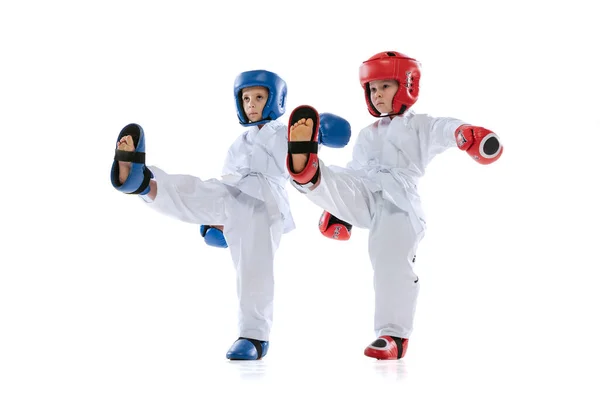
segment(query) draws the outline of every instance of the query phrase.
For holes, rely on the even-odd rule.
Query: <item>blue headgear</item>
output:
[[[241,125],[246,126],[250,126],[267,123],[280,117],[285,113],[285,108],[287,96],[287,86],[284,80],[274,73],[266,70],[255,70],[243,72],[236,77],[234,84],[234,96],[236,103],[238,118]],[[262,113],[262,120],[255,122],[249,122],[245,114],[241,97],[242,89],[255,86],[261,86],[267,88],[269,95]]]

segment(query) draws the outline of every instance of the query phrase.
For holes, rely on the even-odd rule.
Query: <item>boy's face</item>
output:
[[[265,87],[259,86],[253,87],[247,87],[242,90],[242,100],[244,111],[249,122],[254,122],[258,121],[262,119],[262,115],[268,96],[269,92]]]
[[[393,112],[392,103],[394,96],[398,90],[399,86],[398,82],[394,80],[376,80],[369,82],[370,92],[370,98],[372,103],[380,114],[387,114]]]

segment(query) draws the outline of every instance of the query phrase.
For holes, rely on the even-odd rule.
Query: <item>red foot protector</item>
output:
[[[381,336],[369,345],[364,351],[365,356],[382,360],[396,360],[402,358],[406,353],[408,343],[408,339],[398,338],[395,340],[390,336]],[[399,349],[397,341],[400,342],[400,349]]]
[[[310,182],[315,183],[318,177],[318,171],[319,163],[317,154],[318,150],[318,136],[320,119],[317,110],[310,106],[304,105],[294,109],[290,115],[288,127],[288,144],[287,167],[290,175],[294,181],[301,185],[307,184]],[[290,141],[291,128],[295,123],[303,118],[306,119],[310,118],[313,122],[313,131],[311,141]],[[293,171],[291,154],[308,154],[309,156],[308,161],[305,167],[302,171],[298,172]]]

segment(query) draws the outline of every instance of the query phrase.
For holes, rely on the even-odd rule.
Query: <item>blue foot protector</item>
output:
[[[116,149],[111,171],[111,181],[114,188],[126,194],[147,194],[150,190],[150,181],[153,176],[152,172],[145,166],[145,142],[144,131],[140,125],[132,123],[124,127],[121,131],[117,139],[117,144],[122,137],[129,135],[133,138],[135,149],[133,152],[120,150]],[[120,184],[119,179],[119,166],[118,161],[124,161],[132,163],[130,172],[126,181]]]
[[[269,341],[260,341],[248,338],[240,337],[232,345],[226,355],[227,359],[234,360],[259,360],[267,354],[269,346]]]
[[[204,240],[206,244],[212,246],[222,248],[227,248],[228,246],[227,242],[222,231],[215,227],[207,225],[200,225],[200,233]]]

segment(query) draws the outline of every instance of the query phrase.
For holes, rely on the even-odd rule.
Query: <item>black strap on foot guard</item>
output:
[[[261,341],[254,339],[243,337],[239,337],[238,340],[240,339],[244,339],[249,341],[253,344],[257,351],[258,355],[257,360],[262,358],[262,352],[263,352],[262,348]]]
[[[291,154],[295,154],[318,153],[318,142],[312,141],[304,141],[300,142],[288,142],[288,152]]]
[[[142,193],[149,186],[150,182],[150,181],[153,176],[150,170],[144,165],[144,179],[142,183],[138,188],[136,191],[130,193],[130,194],[134,194],[136,195]]]
[[[310,140],[312,141],[296,142],[288,142],[288,152],[291,154],[295,154],[318,153],[318,140],[316,141]],[[316,124],[319,116],[318,115],[313,108],[306,107],[302,108],[297,108],[293,113],[293,118],[289,121],[290,127],[297,122],[302,119],[312,119],[315,124]],[[318,134],[318,128],[316,125],[312,128],[317,130],[317,136]],[[314,131],[313,134],[314,137]]]
[[[403,351],[403,347],[404,341],[407,339],[394,336],[391,336],[392,340],[393,339],[397,346],[398,350],[398,359],[400,359],[402,355]]]
[[[127,194],[139,194],[146,190],[150,183],[150,181],[153,176],[150,170],[145,166],[145,152],[118,150],[118,147],[115,151],[114,159],[115,165],[112,176],[113,184],[118,183],[119,166],[118,163],[119,161],[136,163],[144,165],[144,178],[138,189]],[[121,140],[124,136],[131,135],[135,149],[137,149],[141,136],[142,131],[141,126],[132,123],[124,127],[117,138],[117,142]]]
[[[311,153],[318,154],[318,141],[310,140],[311,141],[293,142],[288,142],[288,153],[293,154],[302,154]],[[314,123],[313,129],[317,130],[316,134],[318,135],[318,126],[316,126],[319,116],[313,108],[309,107],[298,107],[293,113],[292,117],[289,122],[290,127],[301,119],[312,119]],[[315,134],[313,130],[313,138]]]
[[[288,152],[291,154],[302,154],[311,153],[318,154],[318,143],[313,141],[306,141],[304,142],[288,142]],[[294,181],[299,185],[308,185],[310,182],[313,186],[316,183],[320,175],[320,166],[317,166],[317,170],[315,174],[312,179],[308,182],[304,184]],[[290,168],[292,162],[291,157],[289,160]],[[310,160],[306,161],[310,163]]]
[[[317,154],[319,149],[319,143],[310,141],[312,142],[288,142],[288,153],[293,154],[301,154],[312,153]],[[311,180],[303,184],[297,181],[295,181],[298,185],[305,186],[311,183],[313,185],[317,183],[321,170],[321,166],[317,164],[317,170]],[[289,159],[290,169],[292,166],[292,158]],[[310,159],[306,162],[310,162]]]
[[[131,162],[143,164],[145,163],[145,152],[126,151],[117,149],[115,152],[114,160],[117,161]]]
[[[314,122],[312,135],[310,141],[292,142],[288,142],[288,154],[318,154],[318,149],[319,119],[319,115],[313,107],[307,106],[299,106],[293,111],[289,121],[289,127],[290,127],[301,119],[312,119]],[[293,182],[298,189],[302,191],[306,191],[318,181],[320,174],[320,169],[318,164],[314,175],[308,182],[302,183],[292,179]],[[288,168],[292,171],[292,158],[288,156]],[[308,162],[309,164],[312,158],[314,163],[314,156],[309,156]]]
[[[118,184],[119,166],[118,161],[124,161],[140,163],[144,163],[145,157],[145,153],[140,153],[116,150],[115,155],[115,166],[112,170],[112,174],[111,178],[113,182],[117,182]],[[141,184],[138,189],[132,192],[126,194],[134,194],[136,195],[142,193],[148,186],[153,176],[150,170],[144,165],[144,178]],[[126,153],[123,157],[122,153]]]

